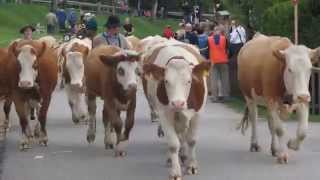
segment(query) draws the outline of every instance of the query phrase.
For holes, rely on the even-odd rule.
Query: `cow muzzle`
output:
[[[71,90],[78,93],[85,93],[85,87],[80,85],[81,84],[71,84],[70,87]]]
[[[171,104],[172,107],[176,110],[183,110],[185,106],[186,102],[185,101],[177,100],[176,101],[172,101]]]
[[[25,89],[29,89],[33,87],[33,83],[30,81],[20,81],[18,84],[19,87]]]

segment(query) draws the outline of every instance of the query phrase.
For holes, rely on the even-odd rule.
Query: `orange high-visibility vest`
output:
[[[228,56],[226,50],[226,40],[225,36],[221,35],[220,36],[220,40],[218,45],[215,44],[214,39],[214,35],[208,38],[209,52],[209,58],[213,64],[226,63],[228,63]]]

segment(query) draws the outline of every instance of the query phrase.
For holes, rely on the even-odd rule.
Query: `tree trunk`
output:
[[[58,7],[58,0],[52,0],[52,10],[55,11]]]
[[[138,12],[138,16],[142,15],[140,14],[141,12],[141,0],[138,0],[137,8]]]
[[[158,1],[159,0],[155,0],[153,11],[153,19],[156,19],[157,17]]]

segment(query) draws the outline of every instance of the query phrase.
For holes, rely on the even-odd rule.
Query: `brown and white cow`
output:
[[[211,66],[210,62],[204,60],[197,49],[192,46],[174,40],[170,40],[157,45],[158,47],[152,49],[151,57],[146,55],[143,68],[144,73],[143,82],[145,93],[149,103],[155,105],[160,118],[160,123],[163,129],[169,148],[169,162],[171,163],[170,174],[170,180],[178,180],[182,178],[182,173],[179,161],[179,154],[182,160],[186,160],[187,174],[196,174],[198,170],[198,166],[196,158],[195,147],[197,139],[197,135],[200,111],[206,102],[207,89],[206,80],[206,76]]]
[[[57,83],[57,57],[54,53],[53,49],[47,48],[45,43],[41,43],[36,41],[27,41],[23,40],[11,44],[8,51],[9,55],[6,65],[6,73],[8,73],[8,84],[10,92],[10,98],[14,102],[22,130],[22,136],[20,142],[20,149],[23,150],[29,148],[33,135],[41,145],[47,145],[48,137],[47,139],[46,122],[48,109],[51,99],[51,95]],[[37,123],[33,134],[29,125],[30,110],[33,108],[39,109],[38,116],[38,120],[40,124]]]
[[[309,107],[310,96],[309,89],[309,81],[311,73],[312,63],[319,60],[320,50],[312,50],[302,45],[293,45],[289,39],[281,37],[270,37],[263,35],[259,35],[247,43],[241,50],[238,57],[238,75],[240,88],[246,100],[247,108],[245,115],[241,123],[242,129],[244,131],[249,121],[252,125],[251,144],[250,151],[260,151],[260,147],[258,143],[257,132],[257,105],[265,105],[269,111],[270,117],[268,120],[269,128],[272,136],[271,149],[272,155],[277,157],[280,163],[287,163],[289,157],[288,148],[295,150],[299,149],[301,144],[306,136],[308,127]],[[285,139],[287,134],[283,124],[284,115],[293,111],[296,110],[298,119],[298,126],[295,138],[289,140]]]
[[[84,72],[84,65],[89,52],[92,48],[92,44],[91,40],[87,38],[81,39],[75,38],[70,41],[62,46],[60,53],[64,60],[62,64],[62,78],[70,107],[72,112],[72,118],[73,122],[77,124],[77,123],[87,121],[88,117],[88,110],[87,106],[85,93]]]
[[[97,96],[102,98],[104,102],[103,111],[103,121],[105,129],[105,137],[104,141],[106,149],[115,147],[116,156],[125,156],[125,147],[129,139],[129,135],[134,123],[134,119],[136,104],[136,99],[137,83],[139,76],[138,61],[140,56],[136,53],[128,50],[121,50],[120,48],[112,46],[99,46],[91,51],[88,56],[88,60],[85,63],[86,90],[88,100],[89,122],[87,136],[87,140],[90,144],[95,140],[96,126],[96,98]],[[124,132],[122,132],[123,124],[120,115],[121,112],[126,112],[126,116]]]
[[[10,100],[8,100],[9,91],[9,87],[7,82],[8,80],[8,75],[6,72],[6,67],[8,55],[8,50],[5,48],[0,48],[0,140],[4,140],[9,124],[9,113],[7,113],[8,104],[8,102],[10,106]]]
[[[137,50],[138,47],[140,42],[140,39],[135,36],[131,35],[133,36],[130,36],[126,37],[126,39],[128,42],[130,48],[129,49],[133,50]]]

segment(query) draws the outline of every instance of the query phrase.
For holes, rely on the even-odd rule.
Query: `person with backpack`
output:
[[[236,20],[232,20],[231,24],[230,35],[230,53],[230,57],[237,55],[241,48],[246,42],[246,31]]]
[[[206,59],[210,58],[209,57],[208,50],[208,35],[204,32],[204,28],[203,27],[199,27],[197,30],[198,38],[198,45],[200,52],[201,55]]]
[[[214,102],[219,102],[228,101],[230,98],[230,91],[228,63],[228,55],[227,51],[228,45],[226,37],[222,33],[219,26],[214,27],[214,31],[213,35],[209,36],[208,40],[209,54],[209,58],[211,61],[213,65],[211,72],[211,77],[212,83],[211,96],[212,94],[211,101]]]

